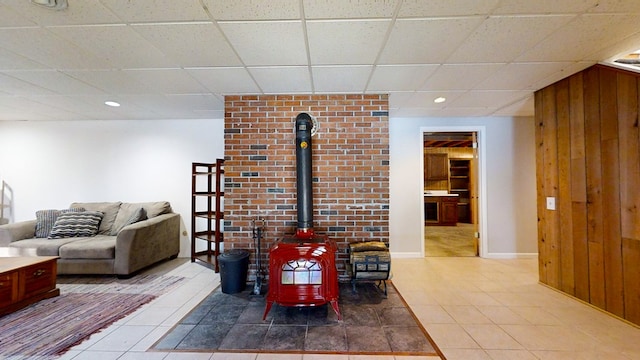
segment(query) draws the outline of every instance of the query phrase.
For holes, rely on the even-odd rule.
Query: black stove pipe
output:
[[[297,196],[297,226],[296,235],[300,238],[309,238],[313,237],[313,204],[312,181],[312,169],[311,130],[313,125],[312,120],[310,115],[306,113],[299,113],[296,118],[296,154]]]

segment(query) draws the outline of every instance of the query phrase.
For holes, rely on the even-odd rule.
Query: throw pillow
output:
[[[142,208],[136,208],[132,213],[128,214],[128,216],[122,223],[118,221],[121,217],[119,213],[111,233],[112,236],[116,236],[125,226],[130,225],[143,220],[147,219],[146,211]],[[122,208],[120,212],[123,212]]]
[[[54,225],[48,238],[51,239],[55,239],[73,237],[88,237],[95,236],[98,232],[99,226],[104,214],[98,211],[84,211],[84,212],[60,214]]]
[[[58,217],[61,213],[74,212],[81,212],[86,210],[83,208],[72,208],[68,209],[60,210],[53,209],[36,211],[36,225],[35,238],[48,238],[55,223]]]

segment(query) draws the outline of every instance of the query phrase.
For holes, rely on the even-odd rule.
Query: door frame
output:
[[[486,130],[485,126],[462,126],[432,126],[420,127],[420,144],[423,144],[425,133],[438,132],[475,132],[477,135],[477,142],[478,166],[477,173],[478,199],[477,203],[479,242],[478,248],[479,252],[479,257],[485,257],[488,253],[487,220],[487,187],[486,166],[485,162],[486,156],[485,152]],[[424,203],[424,199],[420,205],[421,235],[421,256],[425,257],[425,248]],[[424,161],[420,161],[420,184],[424,184]],[[424,189],[421,185],[420,198],[424,198]],[[424,152],[424,146],[421,146],[422,152]],[[421,153],[421,160],[425,157]]]

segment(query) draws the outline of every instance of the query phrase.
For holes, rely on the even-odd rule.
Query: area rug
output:
[[[140,275],[127,279],[118,279],[114,277],[58,277],[58,285],[61,291],[60,296],[44,300],[13,313],[0,317],[0,358],[14,358],[18,359],[37,358],[43,359],[52,358],[63,354],[70,348],[89,338],[91,334],[95,333],[130,314],[140,307],[179,284],[184,278],[173,276]]]
[[[315,307],[286,307],[274,305],[265,321],[261,320],[266,304],[264,294],[252,295],[249,289],[236,294],[224,294],[218,287],[153,346],[153,350],[169,351],[243,352],[258,353],[299,353],[330,354],[442,356],[440,351],[393,286],[389,283],[387,297],[374,283],[358,283],[354,293],[350,284],[341,284],[339,304],[343,320],[339,322],[332,308],[326,305]]]

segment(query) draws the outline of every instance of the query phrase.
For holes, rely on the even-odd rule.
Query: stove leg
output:
[[[273,304],[273,301],[267,301],[266,304],[265,310],[263,316],[263,321],[267,319],[266,318]]]
[[[338,301],[336,300],[331,300],[330,303],[333,309],[337,315],[339,321],[343,320],[339,309]]]

